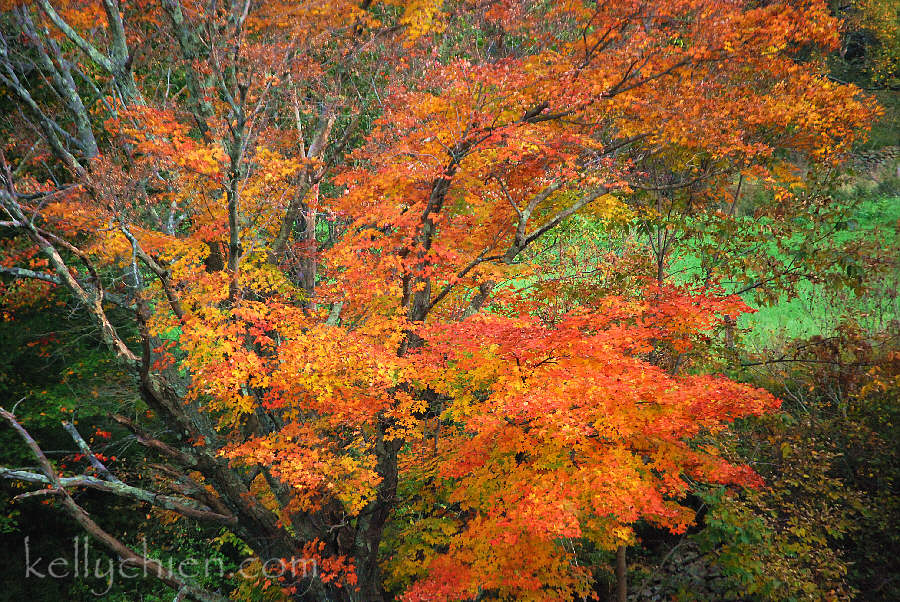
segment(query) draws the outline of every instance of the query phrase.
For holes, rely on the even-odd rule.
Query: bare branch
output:
[[[197,460],[195,457],[172,447],[147,433],[133,422],[127,418],[115,413],[112,417],[115,421],[124,426],[135,435],[139,443],[146,447],[154,449],[163,455],[175,461],[184,466],[189,467],[196,466]]]
[[[552,184],[543,191],[534,197],[519,218],[514,242],[504,255],[503,261],[509,263],[513,261],[517,255],[533,242],[555,227],[565,219],[569,217],[590,203],[609,192],[607,188],[602,187],[583,196],[574,203],[551,218],[531,234],[527,236],[526,231],[527,221],[531,214],[541,202],[550,196],[560,186]]]
[[[57,285],[65,286],[65,282],[58,276],[25,268],[0,266],[0,274],[5,274],[19,278],[25,278],[39,280]],[[114,293],[104,293],[104,300],[114,304],[125,309],[134,310],[134,304],[124,297]],[[84,287],[90,287],[89,283],[79,280],[78,282]],[[5,225],[10,222],[0,222],[0,226]]]
[[[206,591],[187,582],[167,569],[157,561],[139,555],[100,527],[72,498],[68,493],[63,482],[37,443],[12,414],[0,406],[0,415],[21,437],[37,459],[43,475],[52,489],[56,490],[64,508],[90,535],[120,557],[124,563],[144,569],[174,589],[183,590],[194,598],[203,602],[222,602],[226,599],[216,594]],[[99,483],[111,486],[115,484],[97,479]]]
[[[9,167],[0,149],[0,171],[4,175],[5,186],[0,186],[0,205],[48,258],[58,276],[78,299],[87,307],[95,322],[105,343],[111,348],[122,361],[132,367],[138,366],[138,358],[119,336],[115,328],[109,320],[103,308],[103,293],[99,278],[84,254],[70,244],[54,236],[50,235],[57,242],[62,244],[68,249],[79,255],[93,273],[95,290],[87,289],[78,282],[54,245],[48,240],[48,236],[27,219],[21,206],[16,199],[16,194]]]
[[[119,481],[111,481],[87,475],[79,475],[70,477],[60,477],[59,481],[62,489],[87,488],[107,492],[119,496],[143,502],[193,518],[221,524],[235,524],[235,517],[217,513],[206,506],[187,498],[156,493],[128,485]],[[52,481],[43,474],[23,470],[0,467],[0,478],[35,484],[52,485]],[[52,488],[30,492],[16,496],[20,499],[42,494],[61,495],[58,489]]]
[[[119,479],[112,474],[109,470],[96,456],[92,451],[87,443],[76,429],[72,423],[63,420],[62,424],[65,429],[70,435],[83,454],[98,473],[106,480],[116,483],[122,483]]]
[[[39,272],[24,268],[0,266],[0,274],[7,274],[19,278],[26,278],[39,280],[58,285],[64,284],[61,278],[55,275]]]
[[[49,1],[45,0],[37,0],[37,4],[54,25],[95,63],[110,74],[114,76],[115,67],[108,57],[102,53],[76,32],[56,11]]]
[[[144,251],[136,237],[132,233],[124,221],[120,221],[120,229],[129,241],[132,247],[134,255],[142,261],[159,279],[172,310],[175,315],[180,321],[184,321],[184,311],[179,298],[172,284],[169,271],[159,264],[157,260]]]

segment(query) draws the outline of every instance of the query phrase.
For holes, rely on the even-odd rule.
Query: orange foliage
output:
[[[825,80],[814,63],[794,60],[800,46],[832,47],[837,31],[822,2],[745,2],[710,0],[586,2],[415,2],[254,3],[232,65],[191,64],[208,81],[207,134],[198,133],[196,114],[183,100],[133,103],[103,121],[110,148],[91,160],[87,179],[31,209],[40,212],[46,228],[72,238],[102,267],[128,276],[137,245],[161,266],[135,294],[150,308],[146,327],[158,373],[186,379],[186,399],[214,417],[223,445],[217,452],[235,465],[261,465],[290,490],[283,522],[313,514],[361,530],[384,507],[399,553],[381,558],[388,579],[411,600],[457,600],[489,591],[501,598],[557,600],[591,595],[591,568],[574,564],[571,539],[610,549],[634,538],[630,525],[642,520],[682,533],[694,518],[680,503],[691,480],[756,485],[755,474],[691,443],[694,437],[779,405],[770,395],[718,375],[666,372],[652,354],[664,350],[684,355],[714,335],[723,318],[748,310],[737,298],[665,288],[597,298],[587,293],[573,310],[541,312],[553,299],[524,296],[515,285],[541,277],[540,263],[517,261],[535,240],[579,210],[601,219],[628,219],[625,205],[638,178],[634,159],[643,152],[669,152],[675,170],[691,174],[698,155],[726,170],[766,164],[781,147],[824,163],[845,152],[872,112],[857,90]],[[323,124],[340,112],[361,112],[351,75],[335,73],[369,48],[390,38],[378,59],[387,64],[366,77],[382,86],[375,125],[349,157],[311,154],[315,142],[294,123]],[[305,200],[338,232],[327,248],[303,247],[315,260],[314,287],[299,287],[296,272],[303,263],[275,245],[291,199],[318,173],[327,173],[330,191]],[[326,523],[320,538],[331,538],[327,555],[318,542],[300,541],[329,568],[328,578],[355,587],[355,567],[368,553],[355,538],[338,540]],[[460,18],[498,38],[494,49],[458,47]],[[40,267],[32,254],[12,246],[2,261]],[[243,95],[247,111],[238,115],[221,87]],[[248,82],[237,87],[212,81],[222,74]],[[259,428],[259,415],[269,416],[277,428]],[[435,50],[445,33],[450,59]]]

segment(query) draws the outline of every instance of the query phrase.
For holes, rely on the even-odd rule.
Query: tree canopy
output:
[[[613,550],[632,541],[638,520],[682,533],[695,518],[684,499],[695,482],[743,486],[760,484],[754,472],[703,441],[735,419],[779,408],[771,393],[726,378],[707,352],[749,308],[708,273],[702,281],[674,283],[623,272],[615,287],[584,280],[567,289],[539,287],[557,231],[581,215],[612,225],[638,222],[653,230],[663,266],[671,228],[658,222],[674,208],[697,222],[732,218],[736,179],[753,176],[778,188],[765,218],[776,227],[814,204],[786,174],[835,168],[879,111],[856,87],[827,78],[823,56],[838,46],[840,27],[824,2],[713,0],[570,2],[401,0],[352,2],[39,1],[0,3],[0,104],[3,108],[0,267],[7,320],[27,308],[50,308],[53,291],[64,290],[125,373],[138,411],[116,417],[165,466],[164,477],[140,487],[123,484],[87,449],[97,474],[79,478],[52,464],[3,399],[4,416],[40,459],[40,470],[5,475],[45,486],[63,509],[109,549],[197,600],[218,597],[131,549],[83,512],[69,490],[90,486],[228,528],[262,559],[306,555],[320,563],[318,577],[295,576],[279,584],[298,598],[380,600],[389,592],[408,600],[590,598],[595,567],[578,562],[584,549]]]

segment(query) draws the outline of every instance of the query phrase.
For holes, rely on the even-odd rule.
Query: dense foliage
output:
[[[0,275],[0,332],[9,354],[0,365],[4,477],[12,494],[0,530],[37,537],[34,522],[54,505],[108,553],[156,578],[115,585],[109,596],[162,595],[167,586],[187,598],[351,600],[588,599],[607,596],[607,570],[616,556],[618,598],[625,597],[627,548],[639,546],[636,596],[684,596],[701,590],[663,573],[679,545],[716,581],[706,599],[846,599],[863,583],[891,592],[873,567],[851,567],[844,554],[894,544],[892,398],[898,379],[894,313],[878,326],[862,323],[878,282],[897,269],[889,233],[858,236],[860,197],[846,190],[847,158],[883,111],[859,86],[892,87],[893,38],[878,3],[856,3],[848,17],[819,1],[409,2],[36,1],[0,3]],[[834,331],[751,350],[742,331],[753,307],[804,297],[813,286],[854,300]],[[235,569],[245,556],[261,567],[276,559],[304,558],[317,570],[247,576]],[[165,561],[203,556],[229,567],[217,580],[186,575]],[[865,69],[847,63],[848,29],[873,35]],[[68,592],[86,596],[86,581],[75,579]],[[60,583],[44,584],[41,595],[56,596]]]

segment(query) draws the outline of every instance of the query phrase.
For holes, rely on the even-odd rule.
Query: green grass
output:
[[[828,285],[803,282],[798,285],[798,295],[793,299],[783,298],[773,305],[763,306],[755,303],[752,295],[746,295],[745,299],[757,312],[740,317],[739,326],[748,330],[748,340],[760,344],[778,340],[787,340],[828,334],[843,319],[852,318],[863,328],[873,330],[883,329],[889,321],[897,319],[900,311],[895,295],[900,275],[895,272],[886,274],[876,280],[868,294],[858,297],[852,290],[840,291],[831,290]],[[863,201],[856,210],[851,228],[837,234],[835,238],[839,242],[858,237],[879,237],[885,249],[897,249],[897,226],[900,219],[900,197],[883,197]]]
[[[784,294],[772,304],[759,303],[754,292],[744,294],[745,301],[757,311],[742,315],[737,325],[745,331],[744,341],[752,346],[767,346],[782,341],[821,335],[826,336],[843,320],[852,319],[861,327],[870,331],[883,330],[888,323],[900,317],[900,307],[896,298],[896,292],[900,283],[900,273],[881,274],[877,279],[870,273],[862,273],[862,280],[867,286],[860,297],[850,287],[840,287],[827,283],[797,282],[792,297]],[[876,240],[889,254],[899,249],[900,200],[896,178],[868,188],[859,186],[841,191],[836,202],[856,206],[843,216],[841,227],[829,237],[834,244],[843,244],[855,239]],[[588,217],[579,217],[556,231],[559,236],[586,254],[593,252],[595,244],[612,249],[619,244],[614,234],[606,232],[605,224]],[[688,282],[699,276],[701,268],[700,256],[688,253],[671,259],[667,274],[675,281]],[[509,283],[515,288],[524,289],[535,283],[536,278],[522,278]],[[787,260],[772,243],[767,252],[781,261]],[[865,272],[865,257],[853,266]],[[725,290],[736,290],[745,285],[734,283]]]

